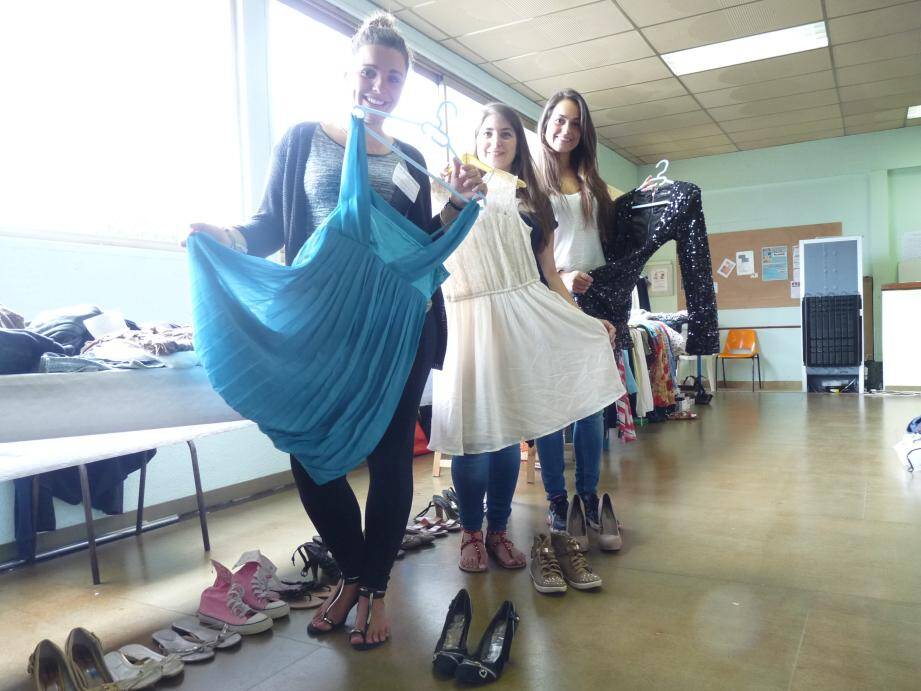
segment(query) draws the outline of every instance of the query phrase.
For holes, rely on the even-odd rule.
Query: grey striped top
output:
[[[315,129],[311,143],[310,154],[306,164],[304,183],[310,217],[314,228],[319,227],[338,204],[340,183],[345,149],[326,134],[319,124]],[[393,178],[395,167],[403,162],[393,151],[385,155],[368,155],[369,180],[373,189],[386,201],[390,204],[395,188]]]

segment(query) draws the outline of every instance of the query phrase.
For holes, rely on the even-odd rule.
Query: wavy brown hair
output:
[[[592,221],[592,210],[597,207],[599,232],[604,239],[613,220],[613,204],[606,184],[597,171],[597,138],[589,109],[581,93],[571,89],[563,89],[552,95],[545,105],[539,121],[539,135],[542,147],[541,166],[541,176],[543,184],[550,194],[562,194],[560,165],[557,152],[551,148],[546,139],[546,129],[554,109],[563,99],[572,101],[579,107],[581,135],[579,143],[570,155],[570,164],[579,179],[582,211],[586,221]]]
[[[491,115],[497,115],[505,119],[511,126],[516,136],[516,149],[514,158],[509,172],[519,178],[526,184],[526,188],[519,188],[516,193],[521,209],[530,216],[540,229],[541,243],[540,250],[547,246],[556,224],[550,201],[539,180],[525,136],[525,132],[519,116],[513,109],[502,103],[492,102],[484,105],[476,133],[477,137],[486,118]]]

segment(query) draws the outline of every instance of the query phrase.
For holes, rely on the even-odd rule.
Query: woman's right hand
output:
[[[593,283],[592,277],[587,273],[579,271],[573,271],[569,272],[561,271],[560,276],[565,286],[571,293],[578,294],[584,294]]]
[[[185,237],[180,243],[184,248],[187,244],[188,237],[196,233],[200,233],[208,235],[222,244],[229,247],[232,246],[227,230],[225,228],[205,223],[192,223],[186,238]]]

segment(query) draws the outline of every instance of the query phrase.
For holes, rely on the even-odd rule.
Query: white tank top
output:
[[[582,212],[580,193],[551,196],[551,203],[558,226],[554,235],[554,258],[558,271],[580,271],[587,272],[606,263],[602,247],[597,220],[597,210],[594,210],[591,222],[587,223]]]

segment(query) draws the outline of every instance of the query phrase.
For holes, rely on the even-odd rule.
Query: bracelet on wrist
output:
[[[454,203],[453,198],[449,198],[448,203],[451,207],[457,211],[462,211],[464,207],[458,205]]]

